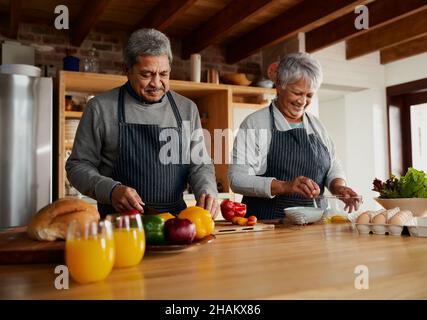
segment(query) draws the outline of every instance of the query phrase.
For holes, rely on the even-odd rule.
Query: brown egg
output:
[[[374,218],[373,216],[372,223],[377,224],[386,224],[386,218],[385,213],[379,213],[381,214],[377,214]]]
[[[405,224],[408,220],[412,218],[412,212],[407,210],[402,210],[393,216],[388,222],[390,224],[401,225],[405,225]]]
[[[388,222],[388,224],[401,225],[405,224],[404,223],[404,219],[406,219],[399,213],[395,214]]]
[[[399,212],[400,215],[407,219],[409,219],[413,217],[413,213],[411,211],[407,210],[403,210]]]
[[[358,217],[356,221],[356,223],[361,224],[366,224],[370,223],[370,215],[368,211],[361,213]]]
[[[400,212],[400,210],[397,206],[396,208],[389,209],[384,212],[385,218],[386,216],[386,221],[388,221],[392,218],[398,213]]]

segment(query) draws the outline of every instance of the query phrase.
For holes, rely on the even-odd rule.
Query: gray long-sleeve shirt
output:
[[[251,114],[242,122],[234,142],[232,157],[232,164],[230,164],[229,173],[230,186],[234,192],[244,195],[249,196],[272,198],[271,189],[271,182],[277,177],[264,177],[258,176],[265,173],[267,168],[267,156],[271,141],[271,129],[270,112],[268,106]],[[307,130],[307,134],[314,133],[313,125],[320,136],[321,141],[325,144],[329,153],[331,161],[331,166],[327,175],[326,185],[328,188],[332,180],[338,178],[345,179],[345,175],[339,160],[336,154],[334,144],[323,125],[318,118],[313,115],[309,115],[312,124],[308,121],[306,112],[303,118],[303,125]],[[273,101],[273,114],[277,130],[284,131],[293,129]]]
[[[118,151],[119,128],[118,123],[118,97],[119,87],[99,95],[90,100],[85,109],[76,133],[72,152],[66,163],[67,177],[71,184],[82,193],[104,204],[111,204],[110,194],[112,189],[119,181],[115,181],[111,178]],[[214,168],[207,154],[203,137],[199,134],[201,127],[200,119],[197,107],[194,102],[174,92],[170,91],[176,103],[183,122],[183,126],[187,126],[187,134],[183,134],[183,144],[190,147],[190,152],[196,149],[199,153],[201,149],[204,156],[203,162],[194,162],[192,157],[189,161],[189,182],[197,198],[203,193],[217,196],[215,173]],[[125,115],[127,123],[154,124],[164,127],[177,127],[177,123],[171,106],[166,96],[159,103],[151,104],[145,104],[137,100],[126,92],[125,97]],[[140,195],[143,200],[145,195]]]

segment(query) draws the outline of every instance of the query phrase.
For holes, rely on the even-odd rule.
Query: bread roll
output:
[[[65,239],[68,226],[71,221],[76,220],[83,226],[87,223],[94,221],[98,221],[100,218],[97,208],[82,200],[70,197],[66,197],[58,200],[40,209],[33,218],[27,229],[28,235],[33,239],[37,240],[54,241],[58,239]]]

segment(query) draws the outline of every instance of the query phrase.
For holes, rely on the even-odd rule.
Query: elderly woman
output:
[[[306,52],[286,55],[280,62],[275,73],[277,97],[269,106],[251,114],[242,123],[234,143],[233,158],[229,173],[232,191],[244,195],[242,202],[246,204],[248,214],[254,214],[260,219],[275,219],[284,217],[284,208],[296,206],[313,206],[313,199],[323,193],[326,186],[332,194],[347,197],[358,196],[355,192],[346,185],[345,175],[335,152],[334,144],[319,119],[306,111],[322,81],[321,65]]]

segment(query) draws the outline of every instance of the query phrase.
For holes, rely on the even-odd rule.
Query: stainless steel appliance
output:
[[[52,79],[37,76],[37,68],[23,65],[2,65],[0,69],[0,228],[26,225],[37,210],[51,202],[52,190]]]

